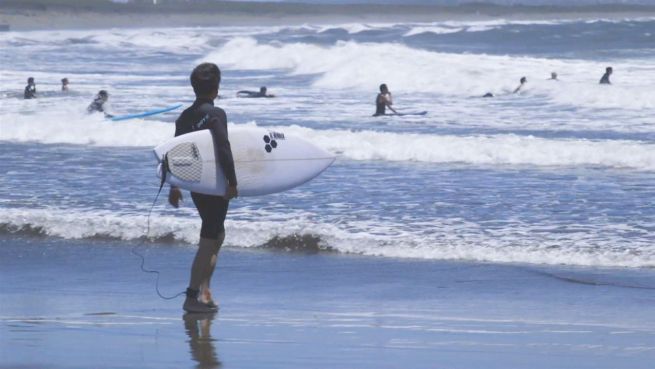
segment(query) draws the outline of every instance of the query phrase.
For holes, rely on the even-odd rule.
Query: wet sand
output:
[[[604,269],[405,260],[322,253],[302,253],[224,248],[214,280],[214,293],[222,308],[216,316],[184,315],[181,309],[182,298],[167,301],[156,297],[153,276],[140,272],[138,259],[130,253],[131,242],[92,240],[75,241],[3,234],[0,239],[0,368],[265,368],[633,368],[651,368],[655,353],[655,271],[646,269]],[[151,244],[143,248],[148,267],[161,270],[161,292],[170,295],[184,290],[194,249],[173,244]]]

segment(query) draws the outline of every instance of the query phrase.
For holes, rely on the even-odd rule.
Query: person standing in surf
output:
[[[613,72],[613,68],[611,67],[607,67],[605,72],[603,76],[601,78],[599,82],[599,84],[611,84],[610,80],[610,76]]]
[[[89,114],[97,112],[102,112],[106,118],[111,118],[114,116],[108,113],[105,105],[109,98],[109,93],[105,90],[100,90],[92,102],[87,108],[87,111]]]
[[[29,77],[27,81],[27,85],[24,90],[24,99],[33,99],[37,97],[36,94],[36,88],[35,81],[33,77]]]
[[[393,103],[392,96],[386,84],[381,84],[379,87],[380,92],[376,97],[376,110],[373,116],[377,116],[386,115],[386,108],[388,107],[395,114],[397,114],[396,110],[394,110],[391,106]]]
[[[229,200],[238,196],[237,183],[234,162],[228,137],[226,113],[220,108],[214,106],[214,101],[217,97],[221,78],[220,68],[212,63],[202,63],[193,70],[190,76],[190,81],[196,96],[194,103],[182,113],[176,121],[175,136],[206,129],[210,130],[213,136],[215,152],[228,184],[225,196],[208,195],[199,193],[191,192],[191,198],[198,211],[202,222],[198,249],[192,264],[190,279],[183,308],[186,312],[197,313],[209,313],[218,311],[218,305],[213,301],[210,289],[210,283],[217,261],[217,257],[225,237],[224,223],[228,210]],[[169,193],[169,203],[177,208],[183,196],[179,188],[171,186]]]

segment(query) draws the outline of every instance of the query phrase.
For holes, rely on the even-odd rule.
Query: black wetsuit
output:
[[[611,84],[610,79],[609,81],[610,75],[610,74],[606,72],[602,77],[599,82],[601,84]]]
[[[376,110],[374,115],[372,116],[378,116],[387,114],[386,113],[386,101],[385,97],[386,96],[381,93],[379,93],[376,97],[376,102],[375,100],[376,106]]]
[[[199,130],[208,129],[212,132],[216,156],[230,186],[236,186],[237,182],[233,158],[228,138],[226,114],[223,110],[213,105],[213,101],[209,99],[197,99],[192,106],[186,109],[176,121],[175,137],[181,135]],[[224,232],[224,223],[229,203],[224,197],[191,192],[191,196],[202,220],[201,233],[201,238],[217,239],[220,233]]]
[[[31,99],[36,98],[36,86],[33,84],[29,84],[25,87],[24,92],[24,99]]]
[[[98,96],[93,101],[87,108],[88,113],[98,112],[102,112],[109,116],[111,116],[105,113],[104,105],[106,101],[104,101],[102,97]]]

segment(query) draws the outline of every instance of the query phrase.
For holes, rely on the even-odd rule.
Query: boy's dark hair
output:
[[[218,88],[221,78],[221,72],[217,65],[210,63],[202,63],[195,67],[190,76],[190,81],[196,96],[204,96],[213,92]]]
[[[381,84],[379,87],[380,92],[383,92],[388,91],[388,88],[386,84]]]

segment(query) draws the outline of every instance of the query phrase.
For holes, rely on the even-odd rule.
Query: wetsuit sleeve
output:
[[[223,110],[219,110],[214,113],[212,118],[213,122],[211,129],[214,137],[215,151],[222,169],[228,181],[228,184],[232,186],[236,186],[237,182],[233,157],[232,155],[230,143],[228,139],[227,124],[227,120],[225,112]]]
[[[184,133],[181,130],[181,124],[180,122],[181,116],[176,120],[175,125],[175,130],[174,137],[176,137]]]

